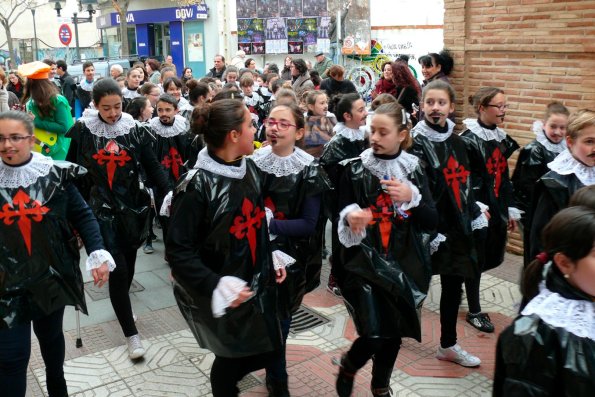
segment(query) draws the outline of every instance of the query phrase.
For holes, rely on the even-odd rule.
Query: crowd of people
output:
[[[151,255],[154,223],[162,228],[175,299],[198,343],[216,355],[209,375],[213,397],[238,396],[237,383],[248,373],[265,367],[268,396],[289,397],[286,345],[292,318],[307,293],[319,287],[322,261],[328,254],[331,271],[327,289],[344,299],[359,336],[337,361],[336,391],[340,397],[351,396],[357,372],[372,358],[372,395],[391,396],[390,380],[403,338],[422,339],[421,310],[433,275],[439,275],[441,335],[435,358],[467,367],[478,367],[482,361],[457,343],[457,320],[464,285],[468,302],[467,322],[481,332],[492,333],[496,328],[480,305],[481,274],[503,263],[508,231],[522,230],[525,252],[520,315],[498,340],[494,395],[592,395],[595,391],[595,111],[584,109],[572,113],[560,102],[548,104],[543,120],[534,124],[535,140],[523,147],[511,178],[508,161],[520,145],[502,129],[509,105],[503,89],[483,86],[467,99],[477,117],[464,120],[465,132],[455,133],[455,92],[448,79],[454,62],[447,50],[419,58],[424,79],[420,84],[408,69],[406,55],[383,65],[370,107],[344,75],[345,69],[318,53],[313,68],[303,59],[286,57],[283,68],[268,63],[261,72],[252,57],[229,66],[220,54],[205,77],[195,79],[189,67],[179,73],[173,65],[150,59],[126,70],[115,64],[107,77],[95,79],[93,62],[83,63],[84,78],[76,86],[64,61],[33,62],[6,76],[0,72],[0,93],[9,91],[21,101],[8,107],[8,95],[0,96],[0,235],[4,254],[0,262],[0,387],[8,397],[24,397],[33,323],[45,364],[49,397],[65,397],[63,315],[66,304],[86,312],[77,241],[82,240],[88,254],[87,267],[99,287],[108,282],[110,300],[133,361],[146,355],[129,296],[139,247]],[[330,224],[332,241],[324,241],[326,224]]]

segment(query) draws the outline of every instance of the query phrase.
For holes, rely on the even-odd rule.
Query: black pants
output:
[[[388,380],[396,361],[401,344],[401,338],[380,338],[360,337],[355,340],[347,354],[347,358],[353,370],[358,370],[364,366],[370,358],[374,357],[373,369],[372,388],[388,386],[381,384],[375,384],[375,378],[382,383],[385,379],[374,377],[375,368],[383,369],[383,372],[388,372]]]
[[[457,342],[456,326],[462,291],[462,286],[465,280],[462,276],[448,275],[440,275],[441,285],[440,313],[441,331],[440,343],[442,348],[446,348],[454,346]]]
[[[481,272],[477,278],[469,279],[465,279],[465,288],[469,310],[470,313],[476,314],[481,312],[480,295],[480,286]]]
[[[252,356],[237,358],[228,358],[216,356],[211,369],[210,378],[213,397],[234,397],[238,396],[239,391],[236,384],[246,375],[251,372],[264,368],[269,364],[274,356],[272,352]]]
[[[0,330],[0,394],[4,397],[24,397],[26,393],[27,375],[27,367],[29,362],[31,347],[31,324],[27,323],[13,328]],[[49,397],[68,397],[66,383],[64,377],[63,366],[65,355],[65,345],[62,327],[64,308],[62,307],[49,315],[33,321],[33,328],[39,342],[41,352],[46,368],[47,389]]]
[[[109,293],[112,306],[125,336],[129,337],[138,333],[132,315],[132,309],[129,294],[129,290],[134,277],[137,249],[126,249],[112,255],[116,264],[116,268],[111,272],[109,280]]]

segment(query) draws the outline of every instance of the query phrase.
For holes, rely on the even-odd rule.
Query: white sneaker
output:
[[[136,335],[130,336],[127,341],[129,356],[130,359],[137,359],[145,355],[145,350],[141,342],[140,336],[137,333]]]
[[[481,360],[477,357],[472,355],[466,351],[461,348],[457,343],[454,346],[447,348],[438,347],[438,351],[435,357],[440,360],[453,362],[465,367],[476,367],[481,364]]]
[[[133,312],[132,313],[133,320],[136,324],[138,317],[137,319],[137,315]]]

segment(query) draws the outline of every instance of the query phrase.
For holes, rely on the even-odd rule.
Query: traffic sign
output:
[[[62,24],[59,28],[59,39],[62,44],[66,46],[67,46],[71,43],[72,37],[72,32],[70,28],[67,24]]]

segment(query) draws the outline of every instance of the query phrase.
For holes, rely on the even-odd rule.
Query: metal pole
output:
[[[73,15],[72,21],[74,25],[75,30],[75,34],[76,52],[77,60],[81,61],[79,42],[78,23],[78,13],[74,12]]]
[[[33,60],[35,61],[39,60],[37,59],[38,45],[36,29],[36,20],[35,15],[36,11],[33,7],[31,10],[33,20],[34,36],[34,49]]]

